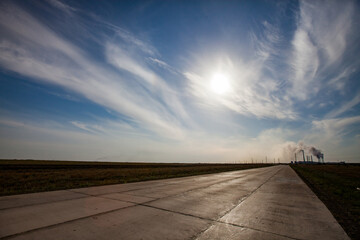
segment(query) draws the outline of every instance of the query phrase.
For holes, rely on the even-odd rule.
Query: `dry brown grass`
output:
[[[186,164],[139,163],[111,163],[89,162],[55,161],[10,160],[0,160],[0,196],[36,192],[75,188],[112,184],[124,183],[149,180],[179,177],[203,174],[237,170],[269,166],[270,164]]]
[[[352,239],[360,239],[360,190],[357,189],[360,188],[360,164],[334,165],[303,165],[299,164],[297,165],[291,165],[293,168],[300,176],[311,188],[324,203],[328,208],[347,233]]]

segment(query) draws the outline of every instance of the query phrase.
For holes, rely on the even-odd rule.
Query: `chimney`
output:
[[[305,157],[304,150],[301,150],[303,154],[303,160],[305,163]]]

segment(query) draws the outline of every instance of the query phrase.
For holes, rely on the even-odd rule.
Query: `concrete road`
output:
[[[289,166],[276,166],[272,167],[172,179],[76,189],[4,197],[0,198],[0,239],[105,239],[230,239],[340,239],[349,239],[346,234],[325,206],[303,182]]]

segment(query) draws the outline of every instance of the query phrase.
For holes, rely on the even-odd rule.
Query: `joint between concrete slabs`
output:
[[[159,210],[169,212],[176,214],[192,217],[203,220],[208,221],[212,223],[217,223],[234,226],[235,227],[246,229],[248,229],[260,232],[271,234],[277,236],[285,237],[289,239],[298,240],[303,240],[301,239],[295,238],[284,235],[279,234],[262,230],[245,226],[229,223],[217,220],[215,220],[198,216],[190,214],[174,211],[157,207],[151,206],[144,204],[137,204],[141,206],[142,206]],[[214,225],[215,224],[212,224],[212,225],[205,229],[195,236],[194,237],[193,239],[197,239],[200,235]]]
[[[172,197],[174,197],[182,195],[185,193],[190,193],[188,192],[196,191],[201,189],[205,189],[214,185],[224,183],[228,181],[232,181],[243,177],[245,176],[239,176],[239,177],[228,179],[214,183],[204,186],[192,189],[179,193],[162,197],[158,198],[149,197],[144,195],[134,194],[130,194],[130,195],[142,197],[152,198],[155,199],[147,202],[145,203],[151,203],[151,202]],[[89,196],[96,197],[100,197],[105,194],[96,195],[85,193],[75,191],[71,189],[67,190],[68,191],[69,191],[77,193],[81,193]],[[134,191],[145,189],[147,189],[146,186],[145,188],[141,188],[123,191],[121,192],[112,192],[115,193],[128,193]],[[174,184],[164,184],[164,186],[169,185],[176,185]],[[118,199],[111,199],[114,200],[120,200]],[[257,190],[256,188],[254,191]],[[275,175],[277,173],[276,171]],[[270,179],[272,177],[271,175]],[[250,194],[252,193],[251,191]]]
[[[271,234],[277,236],[285,237],[289,239],[298,240],[303,240],[301,239],[295,238],[285,235],[275,233],[258,229],[236,224],[224,222],[219,220],[221,218],[226,215],[229,211],[222,216],[216,220],[211,219],[186,213],[179,212],[162,208],[157,207],[145,204],[148,202],[145,203],[138,203],[135,205],[129,207],[141,206],[150,208],[162,211],[170,212],[176,214],[182,215],[199,219],[207,221],[214,223],[218,223],[228,225],[245,229],[248,229],[260,232]],[[213,224],[207,228],[196,235],[193,239],[197,239],[201,234],[210,228]],[[134,202],[116,199],[109,198],[105,198],[105,199],[109,199],[116,200],[124,202],[134,203]],[[274,176],[277,172],[276,173],[263,183],[264,184]],[[234,208],[247,198],[248,197],[246,197],[241,200],[239,204],[234,207]],[[254,193],[257,189],[253,191]],[[233,208],[229,210],[231,211]],[[119,209],[117,210],[121,210],[123,209]],[[247,195],[250,196],[251,194]]]
[[[43,229],[51,228],[60,225],[80,220],[102,215],[132,207],[141,206],[152,208],[160,210],[174,213],[196,218],[211,222],[218,222],[218,220],[209,219],[189,214],[186,214],[178,212],[146,205],[146,204],[156,200],[176,196],[181,195],[188,192],[195,191],[201,189],[207,188],[214,185],[230,181],[241,178],[244,176],[239,176],[239,177],[228,179],[197,188],[188,190],[184,192],[163,197],[148,201],[149,202],[140,203],[129,201],[117,199],[103,197],[102,195],[106,195],[107,194],[98,195],[94,195],[90,194],[71,190],[67,190],[67,191],[79,193],[83,195],[97,198],[101,198],[115,200],[121,202],[127,202],[135,205],[115,209],[108,211],[84,217],[82,217],[58,223],[43,227],[37,228],[22,232],[7,236],[0,239],[9,239],[14,237],[32,232]],[[225,215],[242,202],[248,197],[258,190],[261,186],[267,182],[281,170],[277,170],[276,172],[263,183],[244,198],[241,199],[238,204],[225,213],[223,216]],[[133,189],[128,191],[118,192],[112,192],[115,193],[119,193],[130,192],[138,189]],[[246,228],[247,227],[241,226],[236,227]],[[140,189],[147,189],[145,188],[137,188]],[[227,223],[219,222],[224,224],[228,224]],[[169,183],[164,185],[170,185]],[[39,205],[38,203],[33,205]],[[67,201],[66,199],[62,201]]]
[[[231,179],[229,179],[217,182],[206,186],[193,189],[180,193],[190,192],[191,191],[209,187],[213,185],[237,179],[244,177],[242,176]],[[144,187],[140,188],[136,188],[128,190],[116,192],[112,192],[115,193],[125,193],[139,190],[148,189],[149,187]],[[64,189],[67,191],[84,194],[91,196],[99,196],[97,195],[93,195],[85,193],[80,191],[75,191],[78,189]],[[189,178],[199,176],[213,175],[215,173],[212,173],[208,174],[198,175],[183,177],[184,178]],[[163,184],[163,186],[174,185],[176,185],[176,183],[165,183],[167,184]],[[147,196],[138,195],[134,195],[134,196],[147,197]],[[168,197],[179,195],[177,194],[173,195],[165,196]],[[235,172],[240,170],[236,170],[234,171],[228,171],[231,172]],[[104,185],[103,186],[111,186],[112,184],[108,185]],[[101,185],[99,186],[92,186],[95,187],[101,187],[102,185]],[[164,179],[158,179],[158,181],[162,180],[166,180]],[[151,187],[149,188],[151,189],[156,187]],[[113,184],[116,185],[122,185],[120,184]],[[140,183],[138,182],[133,182],[136,183]],[[80,189],[84,189],[82,188],[77,188]],[[101,195],[105,195],[103,194],[98,194]],[[244,170],[248,170],[250,169],[246,169]]]
[[[242,225],[232,224],[234,223],[228,223],[220,221],[217,221],[217,223],[229,225],[236,227],[247,229],[248,229],[264,233],[266,233],[278,236],[284,237],[289,239],[298,240],[303,240],[305,239],[301,239],[292,237],[285,235],[279,234],[272,232],[262,230],[246,226]]]
[[[23,208],[31,206],[43,205],[44,204],[53,203],[69,201],[76,199],[80,199],[88,197],[89,195],[81,193],[78,193],[83,195],[85,196],[73,198],[61,200],[57,200],[49,202],[37,203],[27,205],[11,207],[0,209],[0,212],[4,210],[12,209],[17,208]],[[64,191],[68,191],[70,190],[66,190]]]
[[[121,210],[129,208],[135,207],[138,205],[136,204],[135,204],[131,206],[123,207],[119,208],[108,211],[95,214],[88,216],[78,218],[66,221],[59,223],[53,224],[48,226],[36,228],[26,231],[18,233],[0,238],[1,240],[6,239],[10,239],[14,237],[37,231],[42,229],[46,229],[51,228],[64,224],[74,222],[80,220],[94,217],[103,215]],[[120,201],[119,199],[118,201]],[[122,202],[124,202],[123,200]]]
[[[253,194],[262,186],[266,183],[278,173],[281,169],[279,169],[272,175],[267,179],[260,185],[254,190],[240,200],[237,205],[236,205],[232,208],[227,211],[227,212],[217,219],[218,220],[213,221],[214,223],[219,222],[217,223],[229,224],[221,221],[219,220],[230,212],[235,208],[238,206],[249,197]],[[215,224],[213,224],[206,229],[199,233],[194,239],[196,239],[200,236],[211,227]],[[240,227],[244,228],[246,227],[238,226],[236,227]],[[228,225],[232,225],[234,224],[230,224]],[[236,226],[235,224],[234,226]]]

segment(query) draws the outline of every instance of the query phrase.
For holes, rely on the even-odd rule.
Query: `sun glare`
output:
[[[227,93],[230,89],[230,85],[228,77],[225,74],[219,73],[215,74],[214,74],[211,80],[211,90],[215,93],[221,95]]]

